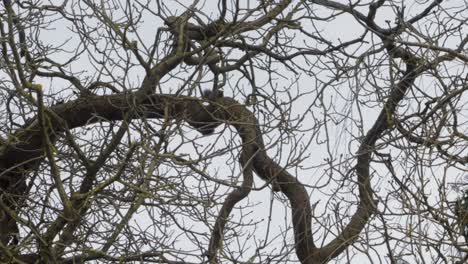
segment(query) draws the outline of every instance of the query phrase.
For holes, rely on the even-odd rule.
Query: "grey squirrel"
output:
[[[209,105],[203,107],[200,111],[191,113],[191,120],[188,120],[188,123],[199,131],[202,135],[210,135],[214,133],[215,129],[220,123],[220,122],[214,120],[213,113],[216,107],[212,105],[212,103],[207,104]],[[202,91],[202,98],[211,101],[213,101],[219,98],[223,97],[223,90],[217,90],[213,91],[213,90],[206,89]],[[197,121],[191,121],[195,119]]]
[[[214,90],[206,89],[202,91],[202,98],[210,100],[214,100],[218,98],[220,98],[224,96],[224,94],[223,90],[219,89]]]

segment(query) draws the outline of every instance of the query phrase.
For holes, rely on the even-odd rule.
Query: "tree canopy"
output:
[[[465,263],[468,259],[468,110],[468,47],[468,3],[464,1],[332,0],[186,1],[91,1],[87,0],[21,1],[2,0],[0,12],[0,263],[287,263]]]

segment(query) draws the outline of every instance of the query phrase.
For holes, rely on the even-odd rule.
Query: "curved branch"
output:
[[[319,250],[318,257],[324,262],[328,261],[341,253],[351,244],[357,239],[361,231],[365,226],[370,218],[377,211],[376,203],[373,199],[373,191],[370,182],[370,169],[371,155],[375,148],[376,141],[380,138],[384,131],[390,127],[390,118],[393,116],[398,104],[403,98],[406,92],[412,85],[417,76],[415,69],[412,65],[408,65],[403,78],[393,89],[390,94],[388,99],[371,129],[369,130],[361,143],[357,153],[357,163],[355,167],[359,186],[359,203],[356,211],[347,225],[339,236],[338,236],[325,246]]]
[[[222,239],[226,223],[231,212],[235,205],[243,199],[250,193],[253,182],[253,161],[257,153],[258,147],[256,143],[257,133],[257,129],[256,120],[252,113],[232,99],[224,98],[220,98],[219,101],[218,107],[213,114],[216,119],[221,119],[234,126],[241,137],[243,143],[242,150],[239,160],[243,170],[243,182],[241,186],[230,193],[224,202],[216,221],[215,224],[210,241],[207,255],[210,263],[217,263],[215,260],[217,251],[222,244]]]

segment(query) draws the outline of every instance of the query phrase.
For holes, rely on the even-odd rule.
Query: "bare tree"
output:
[[[468,8],[466,1],[423,0],[419,1],[380,0],[376,1],[283,0],[269,1],[88,1],[3,1],[0,10],[0,111],[2,123],[0,135],[0,262],[5,263],[111,263],[118,262],[193,263],[325,263],[331,261],[343,263],[463,263],[468,259],[467,230],[467,150]]]

